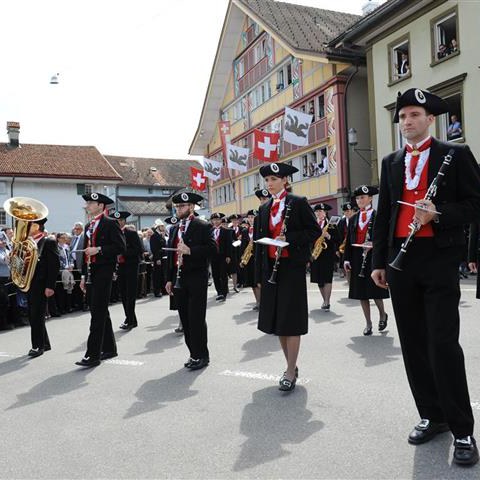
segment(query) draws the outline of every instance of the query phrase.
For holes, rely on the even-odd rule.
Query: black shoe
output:
[[[225,302],[226,300],[226,296],[224,295],[219,295],[216,300],[219,302]]]
[[[88,357],[84,357],[79,361],[75,362],[75,364],[82,367],[89,368],[97,366],[101,363],[99,359],[92,359]]]
[[[298,380],[299,372],[298,367],[295,367],[295,378],[297,378]],[[281,384],[282,379],[286,378],[286,372],[287,374],[286,370],[281,377],[279,382],[280,386]]]
[[[131,324],[124,322],[119,327],[120,329],[125,330],[130,330],[137,327],[139,325],[137,324]]]
[[[174,333],[176,333],[178,335],[182,335],[184,334],[184,330],[183,327],[178,327],[174,329]]]
[[[366,327],[363,332],[363,334],[364,336],[368,336],[372,335],[372,327]]]
[[[190,369],[191,370],[198,370],[203,368],[209,365],[209,359],[207,358],[202,358],[198,359],[192,359],[186,367]]]
[[[385,314],[385,315],[384,319],[380,319],[378,326],[378,329],[380,332],[386,329],[388,320],[388,314]]]
[[[321,310],[326,311],[324,312],[329,312],[330,310],[330,304],[324,304],[321,306]]]
[[[29,357],[34,358],[43,355],[44,351],[44,349],[37,348],[33,348],[29,350],[28,355]]]
[[[155,296],[153,297],[160,298],[163,296],[161,293],[157,293],[153,295]]]
[[[185,363],[184,362],[184,367],[189,368],[190,365],[193,359],[190,356],[190,359],[189,357]]]
[[[49,345],[50,346],[45,346],[44,349],[45,353],[47,351],[49,351],[51,350],[51,346]]]
[[[234,293],[239,293],[239,291],[237,287],[235,287],[232,289],[236,292]]]
[[[432,422],[427,419],[422,419],[414,428],[408,437],[408,443],[416,445],[426,443],[436,436],[437,434],[449,431],[449,427],[447,423],[442,423]]]
[[[454,441],[454,447],[453,462],[459,465],[467,466],[471,466],[475,464],[479,461],[479,452],[474,438],[470,436],[460,438],[456,438]]]
[[[287,392],[292,391],[294,390],[296,383],[296,377],[292,380],[290,380],[285,377],[283,377],[280,381],[280,383],[279,390]]]
[[[256,305],[251,309],[254,311],[259,311],[259,307],[260,306]]]
[[[100,358],[100,360],[105,360],[113,358],[118,356],[118,353],[114,352],[102,352]]]

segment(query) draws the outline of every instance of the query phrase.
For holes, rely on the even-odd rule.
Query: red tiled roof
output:
[[[121,177],[100,152],[93,146],[67,146],[57,145],[23,144],[17,148],[9,148],[7,143],[0,143],[0,176],[37,177],[85,179],[94,180],[107,180],[120,181]]]
[[[105,157],[119,173],[123,179],[122,183],[126,185],[153,185],[169,187],[184,187],[190,183],[191,179],[190,167],[202,169],[201,164],[195,160],[177,159],[156,159],[105,155]]]

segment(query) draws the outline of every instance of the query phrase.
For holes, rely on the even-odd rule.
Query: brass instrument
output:
[[[324,227],[323,227],[321,236],[315,242],[311,257],[312,257],[312,261],[316,260],[324,250],[328,248],[326,241],[326,234],[328,230],[331,225],[337,225],[341,217],[336,216],[332,216]]]
[[[253,254],[253,242],[254,241],[250,240],[241,257],[240,264],[239,264],[241,268],[245,268],[248,264]]]
[[[338,249],[339,253],[342,255],[343,255],[345,251],[346,241],[346,235],[343,241],[340,245]]]
[[[4,202],[3,209],[11,216],[15,218],[15,222],[14,235],[12,239],[13,246],[10,255],[10,263],[11,277],[14,284],[23,292],[27,292],[30,288],[31,284],[38,260],[38,250],[36,242],[29,238],[29,232],[33,221],[44,219],[48,214],[48,209],[41,201],[26,197],[12,197]]]
[[[420,229],[422,225],[414,220],[409,226],[410,232],[408,236],[402,244],[399,252],[393,261],[388,265],[396,270],[401,271],[403,270],[403,263],[408,247],[416,234]],[[428,200],[430,201],[436,196],[438,185],[444,176],[452,160],[454,154],[454,150],[450,149],[447,155],[444,156],[443,162],[436,176],[433,180],[428,189],[424,198],[424,200]]]

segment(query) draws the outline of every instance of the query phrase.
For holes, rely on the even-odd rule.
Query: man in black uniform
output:
[[[408,437],[409,443],[418,444],[428,441],[439,433],[451,430],[455,438],[453,462],[471,466],[479,460],[478,450],[473,435],[474,421],[469,396],[462,348],[459,343],[459,305],[460,293],[458,269],[465,240],[463,225],[477,220],[480,209],[480,169],[468,146],[441,142],[429,136],[429,128],[435,121],[435,116],[448,112],[448,105],[443,99],[419,89],[411,89],[398,96],[394,121],[399,123],[400,129],[407,142],[406,148],[386,156],[382,163],[380,193],[373,238],[372,278],[378,286],[390,289],[407,375],[421,420]],[[401,270],[386,266],[397,256],[402,243],[409,233],[412,220],[420,226],[404,257],[404,263]],[[451,155],[451,163],[439,183],[436,195],[430,199],[424,197],[447,155]],[[398,202],[414,204],[415,208]]]
[[[162,292],[165,283],[164,276],[163,258],[164,254],[163,248],[166,246],[166,240],[164,236],[164,224],[159,218],[155,223],[155,227],[153,234],[150,238],[150,246],[152,254],[153,270],[152,279],[154,297],[162,297]]]
[[[90,277],[91,284],[90,307],[91,316],[90,331],[87,343],[87,350],[85,356],[75,364],[84,367],[93,367],[99,365],[100,361],[117,356],[117,349],[108,307],[111,290],[112,280],[118,255],[125,255],[126,245],[125,238],[117,222],[106,215],[104,211],[106,206],[113,203],[111,199],[101,193],[90,193],[82,196],[86,202],[86,211],[92,218],[86,229],[84,248],[85,260],[80,287],[85,292],[86,277]]]
[[[225,216],[223,213],[216,212],[211,215],[210,219],[213,225],[213,235],[217,246],[217,250],[211,260],[212,275],[217,293],[216,301],[221,302],[225,301],[228,293],[228,280],[227,265],[231,262],[232,252],[232,239],[231,232],[221,226],[222,220]]]
[[[31,328],[31,337],[32,347],[27,355],[33,358],[41,355],[46,351],[51,350],[51,347],[45,324],[45,318],[47,302],[48,298],[53,296],[57,277],[60,270],[59,254],[56,241],[45,237],[44,233],[46,218],[32,222],[29,233],[32,240],[36,242],[38,250],[38,260],[29,290],[27,294],[28,298],[28,311]]]
[[[170,230],[168,248],[177,248],[175,252],[169,250],[167,261],[168,265],[166,289],[169,295],[174,295],[180,318],[184,331],[185,341],[191,355],[184,366],[192,370],[204,368],[209,364],[209,353],[207,345],[206,305],[207,301],[208,277],[208,267],[209,259],[215,254],[217,249],[210,224],[194,216],[194,206],[202,201],[203,197],[195,193],[183,192],[174,196],[172,200],[175,205],[177,217],[180,221]],[[175,284],[179,283],[179,288],[174,288]]]
[[[125,211],[116,211],[112,216],[118,223],[125,237],[126,245],[126,250],[123,255],[119,255],[117,259],[118,267],[117,271],[120,294],[125,314],[125,319],[119,328],[123,330],[130,330],[138,326],[137,318],[135,312],[135,306],[137,293],[139,265],[143,251],[142,243],[136,230],[132,230],[125,228],[126,224],[126,220],[131,214]]]

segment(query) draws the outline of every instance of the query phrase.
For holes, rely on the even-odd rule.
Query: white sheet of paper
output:
[[[241,240],[237,240],[233,242],[232,241],[232,246],[235,247],[239,247],[241,244]]]
[[[264,237],[254,242],[264,245],[279,247],[283,248],[288,246],[289,244],[288,242],[274,239],[266,237]]]

